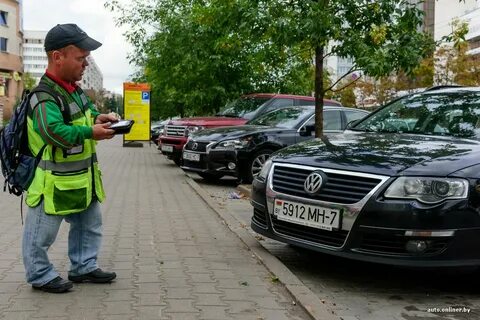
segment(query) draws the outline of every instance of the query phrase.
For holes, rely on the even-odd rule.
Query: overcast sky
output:
[[[103,6],[104,0],[49,0],[45,1],[33,0],[23,0],[24,26],[24,30],[38,30],[47,31],[59,23],[75,23],[81,27],[89,36],[99,41],[103,44],[100,48],[91,53],[100,69],[103,74],[103,84],[106,89],[118,93],[123,93],[122,85],[134,71],[134,68],[129,65],[126,57],[128,52],[131,52],[131,47],[127,44],[122,35],[122,30],[114,26],[112,13],[107,11]]]

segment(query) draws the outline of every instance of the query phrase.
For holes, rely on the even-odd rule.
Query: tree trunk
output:
[[[323,100],[325,95],[323,83],[323,65],[324,47],[317,46],[315,49],[315,137],[323,137],[323,108],[324,104]]]

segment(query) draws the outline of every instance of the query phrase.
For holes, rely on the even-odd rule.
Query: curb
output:
[[[215,202],[210,197],[193,179],[186,175],[186,181],[211,209],[215,211],[229,229],[237,235],[240,239],[252,252],[261,263],[273,274],[277,277],[291,295],[296,299],[298,303],[310,316],[313,320],[341,320],[339,316],[335,315],[333,311],[328,309],[325,301],[322,301],[291,272],[282,262],[263,247],[235,216],[231,214],[228,210],[219,208]],[[250,189],[240,185],[236,188],[250,198]]]

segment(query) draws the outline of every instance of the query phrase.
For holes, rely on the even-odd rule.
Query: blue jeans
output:
[[[68,254],[71,264],[69,275],[74,276],[85,274],[97,269],[97,254],[101,245],[102,229],[102,218],[98,201],[94,201],[85,211],[78,213],[67,215],[49,215],[44,212],[43,202],[34,208],[28,208],[23,235],[23,260],[26,272],[27,283],[37,286],[42,286],[57,277],[58,273],[48,259],[47,251],[55,240],[62,220],[65,219],[70,225],[68,240]]]

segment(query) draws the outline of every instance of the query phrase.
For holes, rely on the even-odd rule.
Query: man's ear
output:
[[[53,62],[59,62],[64,56],[64,54],[60,51],[56,50],[52,52],[52,58]]]

